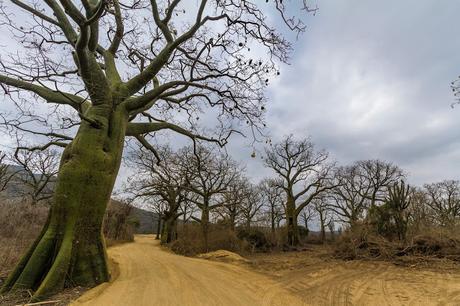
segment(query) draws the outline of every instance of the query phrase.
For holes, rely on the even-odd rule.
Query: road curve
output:
[[[117,274],[111,282],[103,284],[90,290],[70,305],[75,306],[121,306],[182,305],[199,306],[204,305],[227,306],[246,305],[250,306],[265,305],[307,305],[268,277],[236,265],[214,262],[201,259],[191,258],[176,255],[162,249],[153,237],[148,235],[140,235],[135,237],[135,242],[113,247],[108,250],[109,256],[118,266]]]

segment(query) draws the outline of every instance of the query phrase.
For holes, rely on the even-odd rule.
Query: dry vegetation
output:
[[[5,278],[10,271],[12,270],[22,254],[27,250],[43,227],[48,214],[48,207],[44,205],[40,205],[32,206],[24,202],[0,201],[0,278]]]

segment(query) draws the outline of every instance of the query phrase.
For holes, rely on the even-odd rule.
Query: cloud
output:
[[[301,137],[310,135],[318,146],[327,149],[341,164],[360,159],[379,158],[395,162],[411,173],[411,181],[419,183],[447,178],[460,178],[460,170],[453,170],[460,160],[456,154],[460,146],[460,109],[451,109],[450,105],[454,99],[448,85],[460,71],[460,41],[453,39],[459,35],[459,22],[455,12],[460,9],[460,5],[452,2],[437,5],[415,1],[357,2],[319,1],[320,10],[317,16],[309,19],[311,25],[297,46],[291,65],[283,69],[281,77],[271,89],[268,122],[275,139],[291,133]]]

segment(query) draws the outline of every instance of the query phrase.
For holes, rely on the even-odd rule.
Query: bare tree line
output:
[[[347,229],[351,230],[364,225],[371,225],[381,234],[393,239],[404,240],[409,227],[422,226],[450,226],[458,223],[460,216],[460,183],[456,181],[444,181],[417,188],[408,185],[405,172],[395,164],[380,160],[361,160],[346,166],[338,166],[324,150],[317,150],[310,139],[297,140],[292,136],[288,136],[278,143],[267,147],[264,162],[266,167],[273,170],[274,176],[263,179],[255,184],[245,175],[245,169],[226,155],[203,146],[191,146],[175,151],[163,146],[158,154],[161,158],[160,162],[150,153],[141,149],[131,156],[131,163],[136,166],[140,175],[130,181],[128,191],[161,212],[164,222],[162,242],[170,242],[177,237],[169,233],[170,228],[177,228],[177,221],[184,211],[190,211],[190,217],[182,222],[195,222],[201,226],[205,248],[208,249],[208,237],[212,221],[226,225],[231,231],[267,228],[273,235],[282,227],[284,231],[286,244],[293,246],[299,244],[312,228],[319,230],[319,237],[323,242],[329,234]],[[161,190],[168,190],[175,200],[169,201],[167,196],[161,194]],[[173,176],[175,180],[165,179]]]

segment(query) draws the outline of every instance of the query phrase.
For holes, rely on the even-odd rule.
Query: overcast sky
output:
[[[308,29],[296,44],[290,66],[283,66],[279,80],[269,88],[268,123],[274,140],[291,133],[299,137],[310,136],[317,147],[327,149],[333,158],[343,165],[356,160],[378,158],[394,162],[410,173],[410,183],[419,184],[446,179],[460,179],[460,105],[452,110],[451,105],[455,100],[449,85],[460,73],[460,1],[339,1],[318,1],[319,11],[315,16],[307,19]],[[236,141],[228,148],[232,155],[245,161],[250,175],[258,177],[271,173],[262,166],[260,158],[250,159],[251,149],[241,150],[240,142]]]
[[[396,1],[318,0],[319,12],[306,18],[307,30],[297,41],[290,65],[281,67],[281,76],[269,86],[267,123],[273,142],[290,133],[300,138],[310,136],[317,147],[326,149],[339,164],[346,164],[356,160],[378,158],[394,162],[410,173],[410,182],[418,184],[446,179],[460,179],[460,105],[452,109],[451,104],[455,101],[449,85],[460,73],[460,1]],[[270,174],[260,159],[262,148],[257,146],[257,158],[251,158],[252,148],[244,139],[233,138],[227,150],[236,159],[246,164],[249,176],[256,180]],[[130,172],[124,167],[117,183],[119,187]],[[7,143],[5,138],[0,143]]]

